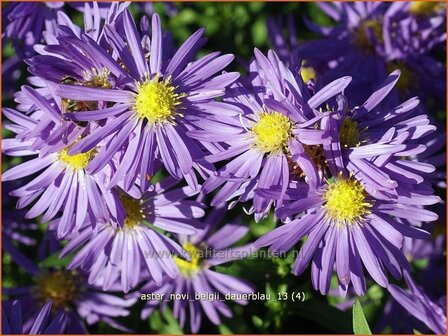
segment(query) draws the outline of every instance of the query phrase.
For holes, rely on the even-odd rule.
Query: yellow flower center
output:
[[[201,254],[201,250],[197,248],[197,247],[190,243],[185,243],[183,247],[190,257],[191,261],[188,261],[179,257],[175,256],[174,259],[182,275],[189,277],[196,274],[200,268]]]
[[[306,65],[306,61],[302,61],[301,67],[300,70],[300,74],[304,83],[308,83],[311,80],[315,80],[316,78],[316,72],[313,67],[309,66]]]
[[[353,121],[349,118],[345,117],[341,128],[339,134],[340,138],[341,146],[345,148],[350,147],[355,147],[360,145],[360,133],[357,122]]]
[[[399,61],[397,62],[391,62],[387,64],[387,69],[389,73],[393,72],[394,70],[399,69],[401,72],[400,77],[395,87],[400,91],[406,93],[408,93],[409,89],[416,85],[416,80],[417,82],[418,78],[409,68],[404,62]]]
[[[359,26],[354,29],[353,34],[353,41],[354,45],[366,52],[373,52],[374,48],[368,31],[371,31],[377,40],[381,42],[383,41],[382,23],[378,20],[372,19],[368,19],[370,20],[365,20],[361,22]]]
[[[185,94],[180,94],[175,92],[176,88],[171,85],[171,80],[169,79],[160,82],[158,76],[155,79],[146,81],[146,82],[139,84],[138,91],[135,102],[134,109],[139,117],[147,119],[150,124],[158,124],[173,121],[181,103],[181,98],[185,96]]]
[[[443,8],[443,3],[439,2],[421,1],[412,1],[410,7],[409,6],[409,11],[412,15],[421,16],[429,16],[434,14],[438,11]]]
[[[338,179],[328,185],[328,188],[323,196],[326,202],[324,206],[326,209],[327,216],[334,220],[339,224],[343,224],[350,225],[357,224],[363,215],[370,213],[369,208],[373,205],[366,201],[366,193],[363,186],[356,180],[352,179],[343,179],[340,174]]]
[[[53,308],[57,310],[62,308],[67,309],[74,301],[80,292],[79,280],[80,280],[75,271],[57,270],[45,274],[37,279],[37,299],[43,303],[49,300],[53,300]]]
[[[283,150],[289,140],[292,126],[290,119],[282,114],[277,112],[267,113],[260,113],[258,123],[251,129],[255,136],[255,144],[260,150],[266,153],[278,152]]]
[[[81,169],[85,169],[96,153],[96,152],[95,148],[85,153],[81,153],[73,155],[70,155],[67,153],[70,147],[67,148],[62,150],[58,153],[59,160],[65,164],[69,167],[75,170]]]
[[[133,229],[137,225],[142,222],[145,217],[143,214],[141,206],[141,200],[133,198],[123,194],[124,195],[120,195],[120,199],[124,208],[126,212],[126,217],[124,223],[124,228],[129,229]]]

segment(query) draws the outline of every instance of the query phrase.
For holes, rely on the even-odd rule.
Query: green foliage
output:
[[[224,324],[222,324],[218,326],[220,334],[229,335],[234,334],[230,328]]]
[[[275,217],[272,211],[269,216],[266,218],[262,220],[257,223],[252,217],[250,220],[250,225],[249,223],[250,231],[256,238],[260,237],[266,233],[270,231],[276,227],[278,221]]]
[[[152,314],[150,315],[149,320],[149,325],[151,329],[155,331],[159,334],[165,334],[182,335],[183,333],[182,329],[181,329],[177,320],[173,315],[171,309],[167,308],[161,312],[158,310],[154,310]]]
[[[74,255],[74,253],[68,255],[63,258],[59,258],[59,256],[60,252],[55,252],[57,253],[52,254],[38,264],[39,267],[50,268],[60,268],[65,267],[69,264],[72,259]]]
[[[356,302],[353,307],[353,328],[354,334],[359,335],[369,335],[373,334],[371,332],[363,311],[362,307],[359,301],[356,301]]]
[[[287,253],[285,258],[277,257],[279,258],[274,258],[273,261],[277,266],[277,274],[282,277],[285,277],[291,274],[292,270],[292,267],[295,261],[296,256],[293,250],[292,250]]]
[[[11,42],[9,42],[4,45],[2,50],[3,54],[3,56],[5,59],[10,57],[14,55],[15,53],[15,51],[13,47]]]

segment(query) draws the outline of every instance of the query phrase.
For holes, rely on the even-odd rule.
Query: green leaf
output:
[[[218,326],[220,334],[228,335],[233,334],[234,334],[231,329],[227,326],[223,324],[221,324]]]
[[[353,307],[353,328],[354,334],[359,335],[370,335],[372,334],[366,319],[361,305],[359,301],[356,301],[356,302]]]
[[[72,259],[74,255],[74,253],[72,253],[68,255],[63,258],[59,258],[59,252],[56,252],[45,259],[39,263],[39,267],[51,268],[52,267],[58,268],[65,267],[69,264]]]
[[[149,318],[150,327],[154,330],[161,334],[174,334],[179,335],[183,334],[182,329],[181,329],[177,320],[172,314],[171,309],[167,308],[161,313],[157,310],[153,311]]]
[[[170,309],[165,309],[162,313],[167,323],[164,327],[164,333],[169,334],[171,334],[182,335],[183,333],[178,321],[173,315]]]
[[[272,230],[276,227],[277,221],[273,213],[271,212],[269,216],[266,218],[262,220],[257,223],[255,220],[251,220],[250,226],[250,230],[253,235],[258,238],[259,237]]]
[[[382,287],[381,287],[378,285],[373,285],[368,289],[367,294],[367,295],[370,299],[375,300],[381,300],[383,296],[384,296]]]
[[[263,325],[263,320],[259,317],[255,315],[252,316],[252,321],[255,326],[258,327],[262,327]]]
[[[266,41],[267,37],[267,35],[266,20],[262,17],[260,17],[252,26],[251,30],[253,43],[257,46],[263,45],[261,44]]]
[[[415,268],[422,269],[426,268],[429,262],[429,258],[425,258],[423,259],[414,260],[413,262],[413,265],[417,267]]]

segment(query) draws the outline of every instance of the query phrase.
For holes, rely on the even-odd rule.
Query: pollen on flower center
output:
[[[59,160],[64,163],[69,167],[76,170],[81,169],[85,169],[95,154],[96,153],[95,149],[93,149],[85,153],[81,153],[73,155],[70,155],[66,152],[68,152],[69,148],[68,148],[61,150],[58,154]]]
[[[356,180],[352,179],[344,179],[340,176],[333,183],[329,183],[328,188],[323,196],[326,202],[324,206],[326,209],[327,216],[334,220],[339,224],[345,224],[350,225],[357,224],[363,215],[370,213],[369,208],[373,205],[366,201],[366,193],[363,186]]]
[[[124,223],[124,227],[127,229],[133,229],[137,224],[141,223],[144,218],[141,205],[141,200],[132,198],[125,195],[120,195],[120,199],[124,208],[126,212],[126,217]]]
[[[200,268],[201,254],[201,250],[192,244],[187,242],[183,247],[190,257],[191,262],[176,256],[175,255],[174,259],[181,273],[185,276],[191,276],[197,273]]]
[[[37,279],[37,292],[36,294],[39,301],[46,302],[48,300],[52,300],[54,309],[68,308],[73,302],[79,294],[80,290],[79,284],[80,280],[79,276],[75,271],[57,270],[56,271],[47,273]]]
[[[178,114],[179,105],[181,104],[181,98],[186,95],[177,93],[176,94],[175,87],[171,85],[171,80],[169,79],[160,82],[158,76],[155,79],[139,84],[138,91],[135,102],[134,109],[140,118],[144,118],[151,124],[159,124],[173,121],[176,114]]]
[[[345,148],[348,147],[355,147],[360,145],[360,130],[359,130],[357,122],[350,119],[351,118],[345,117],[341,128],[339,132],[341,146]]]
[[[259,115],[259,119],[255,126],[251,129],[255,136],[255,143],[258,149],[267,153],[282,151],[290,138],[292,125],[290,119],[281,113],[275,112],[270,113],[264,112]]]
[[[412,1],[409,8],[409,12],[414,15],[419,16],[428,16],[432,15],[442,8],[443,8],[443,4],[440,2],[418,1]]]

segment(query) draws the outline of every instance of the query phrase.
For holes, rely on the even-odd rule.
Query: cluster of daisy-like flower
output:
[[[139,300],[138,292],[165,294],[252,293],[256,288],[244,280],[215,271],[214,266],[242,258],[265,246],[273,253],[300,248],[291,272],[298,277],[310,267],[312,286],[322,294],[328,294],[333,273],[337,275],[337,290],[340,296],[366,294],[365,272],[405,307],[415,301],[410,313],[435,332],[446,333],[445,314],[412,280],[404,242],[430,238],[430,234],[421,225],[438,219],[438,214],[426,208],[441,201],[432,188],[444,182],[442,153],[445,136],[428,116],[426,106],[436,108],[435,95],[445,96],[445,67],[430,54],[445,38],[445,10],[439,3],[354,3],[320,3],[321,8],[338,23],[331,28],[308,24],[324,38],[299,44],[293,35],[285,38],[282,23],[271,21],[268,26],[275,49],[266,54],[255,48],[246,76],[225,70],[235,56],[213,52],[199,58],[195,57],[206,42],[201,28],[176,48],[169,33],[163,31],[158,14],[143,18],[138,26],[124,2],[100,7],[95,2],[83,5],[84,25],[81,29],[57,5],[34,3],[11,6],[4,38],[14,40],[30,68],[29,83],[14,95],[16,108],[4,108],[5,126],[15,136],[1,140],[4,154],[25,159],[2,174],[2,181],[16,181],[9,195],[17,198],[18,211],[9,214],[48,223],[44,256],[60,251],[59,258],[71,258],[66,268],[51,270],[36,266],[11,243],[18,228],[3,222],[3,248],[37,280],[31,287],[4,290],[13,297],[20,297],[26,320],[23,331],[83,332],[86,326],[101,320],[124,331],[129,330],[114,319],[129,314],[128,309]],[[212,323],[220,325],[220,315],[231,318],[232,312],[223,301],[175,300],[173,313],[183,326],[187,320],[192,332],[198,332],[201,324],[201,309]],[[238,207],[259,221],[273,213],[279,219],[277,227],[250,244],[233,247],[249,230],[239,219],[229,223],[223,220],[229,209]],[[46,325],[33,325],[32,319],[43,305],[40,321],[52,311],[66,310]],[[140,315],[144,319],[167,303],[156,299],[146,301]],[[390,284],[390,277],[398,280],[404,277],[412,293]],[[12,316],[21,307],[14,301],[10,306]]]

